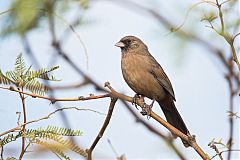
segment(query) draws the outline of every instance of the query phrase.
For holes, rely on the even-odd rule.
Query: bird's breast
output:
[[[165,92],[163,88],[149,71],[151,70],[151,65],[149,60],[148,62],[148,58],[144,55],[132,54],[125,54],[123,55],[122,56],[121,64],[122,72],[123,76],[126,82],[129,86],[131,88],[137,93],[145,96],[151,99],[161,99],[165,96]]]

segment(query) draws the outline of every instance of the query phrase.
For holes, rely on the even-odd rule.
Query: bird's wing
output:
[[[172,97],[174,101],[176,101],[175,96],[172,85],[169,79],[160,65],[154,58],[154,57],[151,56],[151,61],[152,61],[151,63],[152,65],[150,73],[156,78],[158,82],[163,88],[167,90],[167,91]]]

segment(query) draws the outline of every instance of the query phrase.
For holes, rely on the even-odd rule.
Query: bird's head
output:
[[[119,42],[115,44],[116,47],[120,47],[122,52],[123,53],[130,52],[134,51],[135,52],[146,50],[147,50],[147,46],[138,38],[134,36],[125,36],[127,37],[123,37]]]

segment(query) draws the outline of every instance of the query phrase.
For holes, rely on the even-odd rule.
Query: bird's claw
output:
[[[153,99],[152,103],[149,105],[148,105],[144,103],[144,107],[143,105],[142,110],[140,113],[144,116],[145,115],[147,115],[147,119],[150,119],[151,115],[152,108],[155,101],[155,99]]]
[[[143,105],[142,110],[140,113],[144,116],[147,115],[147,119],[150,119],[152,110],[152,106],[150,105],[148,105],[144,103],[144,107]]]
[[[187,134],[188,138],[188,142],[190,146],[193,142],[196,142],[196,136],[195,135],[191,135],[190,133]]]
[[[139,94],[135,94],[132,101],[132,105],[136,105],[135,106],[138,111],[137,102],[137,98],[140,98],[140,95]]]

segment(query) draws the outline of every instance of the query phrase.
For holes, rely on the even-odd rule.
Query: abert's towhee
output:
[[[130,87],[134,91],[139,95],[147,97],[153,100],[154,103],[155,99],[159,104],[165,116],[167,121],[176,128],[182,132],[187,135],[189,132],[174,103],[175,97],[173,89],[171,83],[169,79],[160,65],[150,53],[149,54],[148,48],[139,38],[132,36],[126,36],[119,41],[115,46],[120,47],[122,54],[121,63],[122,73],[124,78],[126,82]],[[185,147],[189,146],[188,142],[182,140]]]

